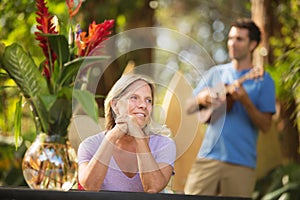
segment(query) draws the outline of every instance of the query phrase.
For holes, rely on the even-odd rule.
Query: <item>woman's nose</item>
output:
[[[138,107],[141,108],[146,108],[147,106],[146,102],[142,100],[139,100],[138,103]]]

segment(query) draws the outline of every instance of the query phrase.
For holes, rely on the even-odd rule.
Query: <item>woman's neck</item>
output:
[[[135,142],[135,138],[133,136],[127,135],[122,136],[120,139],[119,138],[116,142],[116,146],[120,149],[125,150],[131,152],[135,152],[135,146],[136,148]]]

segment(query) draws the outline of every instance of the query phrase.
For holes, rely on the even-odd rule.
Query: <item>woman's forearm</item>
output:
[[[155,160],[152,155],[149,147],[147,143],[146,139],[138,139],[137,144],[138,142],[137,149],[137,156],[138,166],[140,174],[141,180],[144,188],[144,192],[155,193],[159,192],[164,189],[168,182],[171,176],[172,172],[172,167],[166,164],[167,165],[163,167],[158,164]]]
[[[106,175],[108,168],[113,152],[114,148],[114,144],[117,139],[116,134],[113,134],[115,133],[108,131],[101,144],[93,157],[88,163],[84,163],[79,166],[79,181],[82,186],[83,186],[85,190],[97,191],[100,189]]]

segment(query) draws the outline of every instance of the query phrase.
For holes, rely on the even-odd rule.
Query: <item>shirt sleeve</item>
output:
[[[168,137],[164,136],[160,136],[157,138],[157,143],[155,142],[156,143],[152,151],[154,157],[157,163],[166,163],[174,167],[174,163],[176,159],[176,146],[174,140]]]
[[[91,136],[85,139],[80,143],[77,154],[78,164],[79,164],[90,161],[94,155],[97,149],[100,145],[103,139],[104,135],[105,134],[100,133],[99,134]]]
[[[220,66],[215,66],[209,69],[209,70],[204,72],[199,82],[193,91],[193,95],[195,96],[204,88],[208,87],[213,88],[218,85],[221,81],[222,80],[221,75],[220,68],[221,70]]]
[[[269,74],[265,73],[264,80],[262,87],[258,104],[258,109],[263,112],[271,112],[273,115],[276,111],[276,102],[275,85],[273,79],[271,78]]]

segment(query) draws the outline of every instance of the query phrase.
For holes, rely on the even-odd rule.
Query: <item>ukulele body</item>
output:
[[[187,112],[188,114],[192,114],[196,112],[198,112],[199,116],[199,119],[200,123],[212,123],[217,120],[220,116],[225,114],[226,112],[230,112],[233,106],[234,102],[233,98],[229,92],[229,90],[234,89],[235,89],[241,85],[242,85],[244,81],[254,79],[260,78],[263,76],[264,70],[261,68],[253,68],[247,73],[243,76],[236,80],[231,84],[225,84],[225,85],[221,83],[216,85],[216,87],[211,89],[212,93],[216,94],[217,98],[213,100],[212,106],[206,107],[200,105],[196,102],[193,103],[188,106]]]

